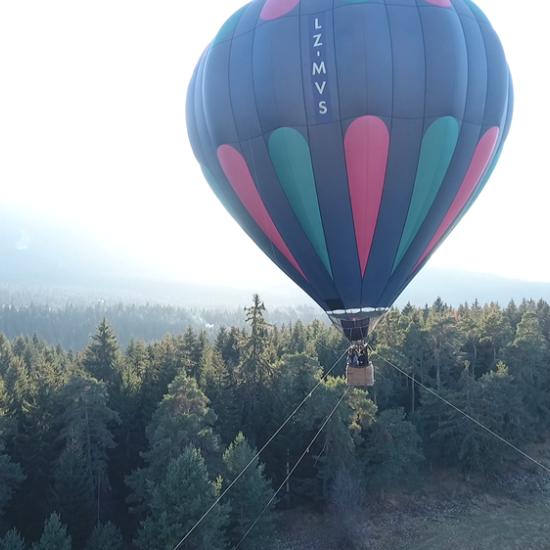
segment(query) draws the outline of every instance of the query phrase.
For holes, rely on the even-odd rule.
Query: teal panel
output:
[[[332,273],[320,212],[309,145],[303,136],[298,131],[291,128],[278,128],[271,136],[269,140],[269,153],[279,180],[293,210],[302,228],[331,277]]]
[[[243,14],[248,5],[246,5],[236,12],[225,22],[212,42],[212,46],[214,46],[222,41],[235,29]]]
[[[370,1],[371,0],[343,0],[344,2],[351,3],[366,3]]]
[[[397,267],[424,221],[442,184],[453,156],[458,139],[459,131],[458,121],[452,117],[444,117],[439,119],[430,126],[423,139],[413,194],[397,255],[394,262],[393,271]]]
[[[489,22],[488,18],[487,17],[481,9],[471,0],[464,0],[464,1],[475,15],[479,18],[485,21]]]

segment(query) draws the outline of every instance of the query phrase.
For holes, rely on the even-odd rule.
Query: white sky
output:
[[[0,2],[0,204],[21,205],[90,229],[102,237],[112,251],[129,251],[152,263],[158,263],[170,276],[204,282],[224,282],[252,287],[261,279],[286,286],[286,277],[262,255],[221,207],[203,179],[188,142],[185,123],[185,92],[197,59],[224,21],[247,0],[155,0],[27,0]],[[483,194],[456,230],[431,260],[431,265],[485,272],[511,277],[550,282],[550,258],[546,246],[549,220],[548,131],[550,124],[548,62],[550,43],[546,16],[531,3],[506,0],[478,0],[478,5],[485,11],[503,41],[515,83],[516,106],[513,126],[500,162]]]

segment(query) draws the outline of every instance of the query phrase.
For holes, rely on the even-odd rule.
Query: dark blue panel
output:
[[[466,44],[459,18],[453,10],[432,6],[420,10],[424,37],[426,61],[426,117],[436,117],[451,116],[461,121],[464,116],[466,102],[468,75],[468,58]]]
[[[229,61],[231,42],[222,42],[209,50],[205,63],[202,92],[203,92],[205,119],[209,135],[216,150],[220,145],[237,142],[238,137],[234,122],[229,92]]]
[[[255,34],[253,57],[254,82],[258,111],[263,133],[271,132],[280,127],[290,126],[305,126],[306,122],[302,84],[302,70],[300,56],[299,17],[284,17],[258,27]]]
[[[248,33],[233,40],[230,63],[230,83],[231,101],[235,123],[240,142],[261,135],[261,127],[256,106],[252,66],[252,53],[254,37],[254,33]]]
[[[403,118],[416,118],[424,116],[425,96],[425,83],[426,79],[423,31],[417,6],[413,8],[394,5],[388,5],[387,10],[392,44],[393,74],[393,116]]]
[[[463,16],[461,19],[464,35],[467,43],[468,57],[468,85],[466,109],[464,116],[464,121],[476,124],[481,124],[484,115],[487,91],[487,59],[482,35],[478,22],[470,17]]]
[[[193,152],[199,163],[205,165],[206,163],[206,159],[200,141],[195,112],[195,103],[194,98],[197,79],[197,69],[195,69],[193,76],[188,88],[186,104],[186,123],[190,141]]]
[[[309,141],[312,152],[313,165],[322,221],[325,232],[327,246],[335,283],[346,309],[356,307],[360,300],[361,286],[360,287],[361,276],[357,250],[348,188],[341,130],[339,122],[314,126],[309,129]]]
[[[300,5],[300,15],[310,15],[328,11],[333,9],[333,0],[301,0]]]
[[[289,249],[310,282],[325,298],[333,298],[337,297],[335,286],[295,216],[293,211],[280,184],[270,159],[267,144],[268,140],[261,137],[242,144],[243,155],[250,169],[261,197],[275,225]]]
[[[417,8],[417,4],[416,0],[386,0],[386,4],[389,6],[404,6]]]
[[[234,35],[235,38],[249,32],[253,32],[257,25],[261,22],[259,18],[261,11],[263,7],[263,2],[252,1],[254,2],[249,3],[247,8],[243,14],[235,30]]]
[[[502,118],[502,113],[506,110],[508,93],[509,70],[507,65],[501,43],[489,24],[480,23],[480,27],[482,31],[488,62],[488,78],[487,99],[483,123],[485,125],[492,126],[496,126],[500,125]]]
[[[342,119],[359,117],[368,114],[382,117],[391,115],[392,103],[392,71],[388,69],[392,65],[391,44],[386,8],[382,4],[368,4],[348,4],[347,8],[335,9],[335,31],[341,111]]]
[[[403,231],[413,191],[423,135],[424,119],[394,119],[390,131],[390,146],[386,179],[378,221],[363,284],[363,305],[374,307],[379,306],[379,300],[390,276]]]
[[[208,58],[208,51],[201,61],[197,69],[196,86],[194,96],[194,102],[195,116],[198,133],[203,153],[207,158],[215,154],[215,150],[207,126],[205,116],[205,111],[203,99],[204,83],[203,79],[205,66]]]

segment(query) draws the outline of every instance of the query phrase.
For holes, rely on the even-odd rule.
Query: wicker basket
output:
[[[371,363],[369,365],[362,367],[358,367],[346,366],[346,379],[348,385],[365,387],[366,386],[370,387],[374,385],[374,369]]]

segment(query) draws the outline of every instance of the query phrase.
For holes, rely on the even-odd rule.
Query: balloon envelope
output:
[[[511,78],[500,41],[483,12],[470,0],[254,0],[230,17],[200,59],[187,93],[187,125],[192,148],[214,193],[258,246],[292,279],[334,318],[343,320],[367,318],[387,310],[469,208],[485,184],[498,159],[512,120],[513,96]]]

